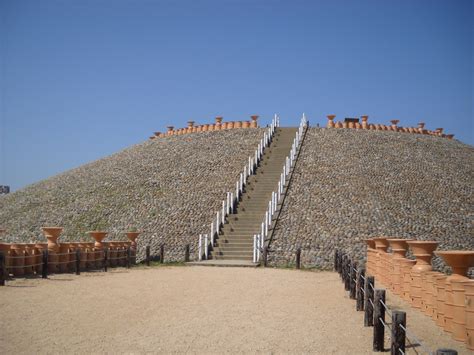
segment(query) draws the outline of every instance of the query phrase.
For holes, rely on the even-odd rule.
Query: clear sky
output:
[[[471,0],[328,0],[324,1],[232,0],[199,1],[159,0],[0,0],[0,91],[0,184],[7,184],[15,189],[112,153],[144,140],[154,131],[164,131],[166,125],[184,126],[186,121],[209,122],[218,114],[229,120],[248,119],[251,114],[261,114],[263,124],[269,122],[273,113],[280,113],[282,125],[296,125],[303,111],[313,124],[326,124],[326,114],[335,114],[340,118],[369,114],[370,122],[387,123],[391,119],[400,119],[402,125],[414,125],[422,119],[430,129],[442,127],[462,141],[473,145],[473,8]]]

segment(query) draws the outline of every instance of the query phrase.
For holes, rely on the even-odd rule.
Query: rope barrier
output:
[[[403,352],[404,351],[400,349],[402,348],[398,348],[399,352],[403,355],[405,355],[405,353]]]
[[[21,269],[33,267],[41,265],[43,265],[43,263],[39,263],[41,264],[36,264],[20,266],[7,266],[6,268],[7,270],[12,269]]]
[[[391,330],[390,323],[385,323],[380,316],[379,319],[380,321],[384,326],[385,327]]]
[[[418,345],[420,345],[428,354],[432,354],[431,350],[427,347],[412,333],[408,331],[408,329],[401,324],[400,323],[401,330],[402,328],[405,332],[406,339],[410,342],[411,345],[414,345],[410,340],[408,336],[406,335],[410,335],[410,337],[414,339]]]
[[[389,309],[383,301],[384,300],[380,299],[381,304],[382,304],[386,311],[389,315],[391,318],[392,314],[391,311]]]

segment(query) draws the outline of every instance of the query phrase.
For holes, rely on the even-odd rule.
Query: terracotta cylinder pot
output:
[[[57,265],[58,258],[56,254],[59,252],[59,245],[57,241],[63,229],[64,228],[58,227],[43,227],[42,230],[43,233],[47,239],[48,243],[48,272],[53,273],[58,272],[58,263]]]
[[[466,343],[466,347],[470,350],[474,350],[474,280],[464,281],[465,295],[465,307],[466,307],[465,311],[466,335],[467,336]]]
[[[231,121],[227,123],[227,129],[233,129],[234,127],[234,123],[235,122]]]
[[[434,286],[434,277],[441,273],[434,271],[428,271],[421,274],[422,286],[421,309],[424,313],[430,317],[433,317],[433,313],[435,312],[436,308],[436,304],[433,300]]]
[[[76,246],[76,250],[79,249],[80,253],[80,268],[81,270],[85,270],[87,267],[87,242],[79,242]]]
[[[352,122],[348,122],[348,128],[352,129],[353,127],[354,129],[354,123]]]
[[[117,259],[116,261],[117,255],[117,246],[116,242],[110,242],[108,243],[109,251],[109,265],[112,267],[116,267],[117,265]]]
[[[225,130],[229,127],[226,126],[228,126],[227,122],[223,122],[221,125],[221,129],[224,130]]]
[[[376,271],[374,276],[378,277],[381,283],[385,285],[386,283],[386,260],[388,255],[387,251],[389,244],[386,237],[379,237],[377,238],[372,238],[375,242],[378,257],[376,261],[377,262],[376,267]]]
[[[445,326],[445,307],[446,297],[445,293],[446,275],[439,275],[441,276],[437,276],[435,281],[436,285],[437,292],[436,299],[437,308],[436,315],[436,324],[440,327],[444,328]]]
[[[335,127],[336,128],[343,128],[343,126],[341,122],[336,122]]]
[[[429,306],[430,310],[427,312],[431,314],[431,316],[432,320],[436,322],[437,318],[438,309],[437,296],[437,279],[440,277],[444,277],[446,276],[442,273],[438,272],[432,272],[427,275],[428,280],[429,294],[429,298],[427,303]]]
[[[405,257],[408,247],[407,243],[408,239],[394,238],[396,239],[387,239],[392,250],[392,255],[390,268],[391,270],[391,288],[394,293],[398,295],[402,294],[403,274],[401,268],[401,262]]]
[[[64,272],[62,273],[69,271],[69,267],[70,257],[69,253],[70,251],[70,243],[61,243],[59,247],[59,252],[58,263],[59,261],[58,268],[59,272]]]
[[[35,259],[35,243],[24,243],[26,244],[25,249],[25,262],[24,266],[25,274],[30,275],[30,274],[34,274],[34,267],[33,267]]]
[[[468,268],[474,266],[474,251],[438,251],[434,253],[443,258],[446,264],[452,268],[452,274],[446,278],[446,282],[445,293],[446,297],[445,306],[445,331],[449,332],[453,332],[453,324],[454,300],[451,282],[454,280],[458,280],[467,281],[468,279],[466,276]]]
[[[69,272],[74,272],[76,267],[76,254],[75,254],[77,247],[78,243],[74,242],[70,242],[69,244],[68,242],[69,252],[69,261],[68,268]]]
[[[242,128],[249,128],[250,126],[250,122],[246,121],[243,121],[242,124]]]
[[[95,248],[99,249],[103,249],[103,239],[105,239],[108,233],[103,231],[91,231],[87,233],[95,240],[95,245],[94,243]]]
[[[369,275],[373,275],[374,262],[376,257],[375,257],[374,253],[376,253],[375,245],[375,241],[372,239],[365,239],[364,241],[366,242],[367,246],[367,255],[366,270],[366,274]]]
[[[94,244],[96,243],[92,242],[88,242],[84,244],[86,244],[87,264],[87,268],[91,269],[95,268],[96,262],[96,252]]]
[[[209,124],[203,124],[202,126],[202,130],[203,132],[208,131],[209,127]]]
[[[342,128],[347,128],[345,129],[349,128],[348,123],[344,121],[343,123],[342,121]]]
[[[37,243],[34,245],[35,251],[35,262],[33,262],[37,265],[34,267],[36,274],[40,274],[42,273],[43,265],[43,252],[48,249],[47,248],[47,243]]]
[[[369,128],[368,121],[368,115],[364,115],[366,116],[361,116],[362,123],[361,124],[362,129],[367,129]]]
[[[327,115],[328,122],[327,123],[327,128],[334,128],[335,126],[334,120],[336,116],[337,115]]]
[[[11,271],[10,268],[12,259],[10,258],[11,254],[11,244],[9,243],[0,243],[0,249],[3,253],[5,258],[5,265],[8,275]]]
[[[410,290],[411,303],[413,307],[417,308],[421,308],[422,302],[422,286],[421,273],[427,271],[432,271],[431,260],[433,253],[439,243],[435,241],[409,241],[408,244],[411,249],[413,254],[416,258],[416,263],[413,267],[411,272],[412,280]]]
[[[215,129],[215,125],[213,124],[209,124],[208,127],[208,131],[214,131]]]
[[[466,316],[465,293],[465,287],[464,285],[465,281],[460,279],[456,279],[451,281],[453,297],[453,317],[452,336],[454,340],[465,342],[467,341],[466,326]]]
[[[251,115],[253,116],[249,116],[251,117],[251,121],[250,126],[252,128],[256,128],[258,127],[258,123],[257,121],[259,116],[257,115]]]
[[[409,302],[411,301],[410,293],[411,281],[411,270],[413,266],[414,266],[416,262],[415,260],[405,259],[404,259],[399,260],[399,261],[402,282],[402,291],[400,295],[405,300]]]
[[[12,273],[15,277],[22,276],[23,276],[25,272],[24,268],[25,264],[25,254],[26,244],[22,243],[15,243],[11,245],[11,249],[12,265],[15,268],[12,268]]]
[[[132,264],[135,264],[136,262],[136,256],[137,244],[136,240],[138,237],[140,233],[141,232],[127,232],[126,234],[128,239],[130,240],[131,255],[132,259]]]
[[[118,266],[123,266],[123,259],[122,259],[124,255],[123,243],[121,242],[115,242],[116,250],[116,259],[117,257],[116,264]]]
[[[242,121],[234,121],[234,128],[242,128]]]

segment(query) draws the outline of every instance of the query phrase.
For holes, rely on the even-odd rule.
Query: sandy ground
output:
[[[169,267],[117,269],[107,273],[83,273],[79,276],[71,275],[56,275],[47,280],[31,279],[9,282],[9,286],[0,288],[0,352],[4,354],[26,353],[280,353],[353,354],[372,354],[372,328],[363,328],[363,312],[355,312],[355,301],[349,299],[336,273],[273,269],[197,267]],[[408,308],[408,328],[433,350],[441,346],[456,347],[461,353],[467,353],[464,347],[436,328],[430,319]],[[388,303],[408,307],[389,296]],[[417,349],[421,354],[424,349],[416,347],[409,350]]]

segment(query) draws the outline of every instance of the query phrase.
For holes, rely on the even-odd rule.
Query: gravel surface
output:
[[[355,301],[349,299],[336,272],[306,272],[293,270],[203,267],[161,267],[143,269],[116,269],[108,273],[83,273],[79,276],[71,275],[57,275],[48,280],[17,280],[0,290],[0,309],[1,317],[0,347],[3,353],[146,353],[263,353],[372,354],[372,328],[363,328],[363,312],[355,312]],[[453,342],[444,333],[438,334],[430,321],[420,322],[422,315],[413,312],[408,315],[409,328],[433,349],[442,346],[452,346]],[[426,330],[422,334],[419,327]]]
[[[364,239],[379,236],[410,238],[422,240],[436,240],[440,242],[438,249],[474,249],[474,148],[458,141],[435,137],[402,133],[344,129],[327,129],[309,128],[276,229],[269,256],[270,264],[284,265],[294,263],[296,248],[302,247],[302,261],[304,265],[328,269],[332,267],[334,249],[339,248],[362,260],[366,252]],[[444,270],[444,265],[438,258],[433,262],[440,270]]]
[[[90,240],[86,233],[90,230],[105,230],[110,232],[110,240],[127,240],[123,232],[133,227],[145,233],[139,238],[139,261],[144,255],[144,246],[151,245],[152,255],[158,255],[160,244],[165,244],[165,260],[184,260],[184,246],[189,243],[191,247],[191,258],[197,258],[198,235],[209,231],[209,226],[228,191],[234,191],[236,182],[249,156],[253,154],[263,134],[264,129],[241,129],[237,130],[198,133],[190,135],[159,138],[136,145],[113,155],[82,166],[0,198],[0,226],[7,229],[6,241],[44,241],[40,228],[46,225],[64,226],[63,241]]]

